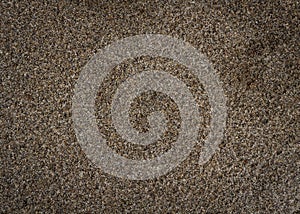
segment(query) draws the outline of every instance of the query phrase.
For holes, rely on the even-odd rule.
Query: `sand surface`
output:
[[[40,1],[0,2],[1,23],[0,38],[0,102],[1,106],[0,123],[1,128],[0,213],[32,213],[36,212],[57,213],[238,213],[295,213],[300,210],[300,146],[300,72],[299,49],[300,4],[298,0],[275,1],[260,3],[248,3],[241,1],[140,1],[133,3],[126,1],[118,2],[108,1],[83,1],[79,3],[66,1],[44,3]],[[220,148],[206,164],[199,166],[198,161],[201,145],[197,145],[185,161],[169,173],[154,179],[138,181],[115,177],[94,166],[82,149],[75,135],[72,118],[72,99],[76,82],[83,67],[97,51],[119,39],[140,34],[166,34],[190,43],[208,58],[218,75],[227,99],[227,120],[225,133]],[[134,101],[130,115],[131,121],[135,128],[141,132],[147,131],[149,127],[146,118],[152,111],[163,110],[168,117],[167,131],[162,139],[148,146],[135,145],[122,139],[115,130],[109,113],[113,94],[121,83],[130,75],[140,72],[144,69],[160,69],[176,76],[188,85],[201,109],[202,120],[198,137],[200,144],[206,139],[211,118],[207,95],[202,85],[184,66],[166,58],[145,56],[125,61],[116,67],[99,88],[96,105],[99,130],[108,140],[107,144],[120,155],[137,160],[155,157],[169,150],[180,129],[180,114],[176,105],[167,95],[155,92],[144,93]]]

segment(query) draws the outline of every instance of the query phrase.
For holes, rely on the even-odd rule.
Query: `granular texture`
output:
[[[0,119],[1,129],[0,212],[5,213],[51,212],[60,213],[232,213],[295,213],[300,211],[299,155],[300,127],[300,106],[299,19],[300,4],[297,0],[253,2],[243,1],[91,1],[73,2],[65,0],[44,2],[40,1],[4,1],[0,2],[1,26],[0,34],[1,110]],[[72,98],[76,82],[82,68],[98,50],[119,39],[134,35],[150,33],[168,35],[188,42],[204,54],[212,63],[222,82],[227,99],[228,114],[225,135],[219,151],[203,166],[198,166],[199,144],[182,164],[167,174],[155,179],[140,181],[121,179],[105,173],[93,165],[82,150],[76,138],[71,117]],[[119,85],[128,75],[140,72],[144,69],[161,69],[177,77],[186,83],[195,97],[202,116],[199,138],[200,144],[205,139],[210,119],[210,111],[206,93],[201,84],[186,68],[173,61],[162,58],[152,58],[146,56],[125,61],[114,69],[99,89],[96,105],[99,130],[109,139],[108,145],[121,155],[134,159],[143,159],[157,156],[170,148],[180,128],[180,116],[176,104],[166,95],[151,91],[135,98],[130,114],[131,122],[138,131],[145,132],[149,127],[146,118],[152,111],[163,110],[168,117],[168,130],[160,141],[146,147],[125,142],[115,131],[109,113],[112,95]]]

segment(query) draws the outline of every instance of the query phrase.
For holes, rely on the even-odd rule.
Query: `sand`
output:
[[[66,1],[43,3],[39,1],[1,2],[1,47],[0,51],[1,93],[1,150],[0,213],[31,213],[35,212],[74,213],[265,213],[295,213],[300,210],[300,169],[299,165],[300,109],[299,19],[300,11],[299,1],[287,1],[257,3],[218,1],[140,1],[134,2],[92,1],[72,2]],[[115,177],[98,168],[89,160],[79,144],[74,131],[71,108],[75,84],[83,67],[98,50],[119,39],[135,35],[149,33],[168,35],[189,42],[209,59],[222,82],[227,101],[228,114],[225,133],[219,151],[203,166],[198,165],[200,146],[198,145],[184,162],[167,174],[154,179],[138,181]],[[107,144],[119,154],[135,160],[151,158],[166,152],[170,148],[180,129],[180,116],[176,104],[166,95],[153,92],[145,93],[132,104],[131,120],[137,130],[146,131],[149,127],[145,118],[152,110],[163,110],[169,117],[168,130],[160,141],[147,147],[132,144],[121,139],[114,129],[109,112],[112,94],[127,77],[144,69],[161,69],[179,78],[189,86],[202,110],[203,120],[200,129],[199,142],[203,142],[208,133],[210,110],[206,92],[194,76],[189,74],[189,70],[177,63],[163,58],[152,58],[146,56],[126,61],[119,65],[99,89],[99,95],[96,102],[99,131],[109,139]]]

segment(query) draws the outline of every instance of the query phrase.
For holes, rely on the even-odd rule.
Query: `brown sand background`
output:
[[[84,1],[80,2],[52,1],[45,3],[37,1],[0,2],[1,23],[0,58],[1,113],[0,118],[1,132],[0,213],[46,212],[65,213],[216,213],[292,213],[300,210],[299,154],[300,120],[300,75],[299,48],[300,2],[287,0],[259,3],[240,1],[138,1],[134,3],[127,1]],[[118,39],[145,33],[159,33],[179,38],[190,43],[208,57],[218,73],[228,100],[228,115],[226,132],[218,153],[202,167],[197,164],[199,148],[195,149],[186,161],[167,175],[149,181],[133,181],[117,178],[104,173],[88,160],[77,142],[71,121],[71,109],[74,86],[82,68],[97,51]],[[124,156],[135,159],[148,158],[162,153],[170,147],[180,126],[180,119],[176,104],[162,94],[148,93],[137,99],[133,106],[131,114],[133,123],[139,131],[147,130],[146,115],[154,109],[163,108],[169,117],[168,130],[162,141],[146,148],[139,147],[123,141],[114,132],[108,112],[111,95],[126,75],[141,71],[144,65],[148,68],[161,68],[177,76],[188,84],[203,112],[203,124],[199,138],[201,142],[205,139],[208,123],[210,119],[207,98],[201,86],[187,70],[174,62],[158,58],[144,57],[127,61],[115,68],[115,74],[107,78],[105,87],[100,87],[96,106],[100,109],[96,117],[105,125],[98,129],[111,137],[109,145]]]

